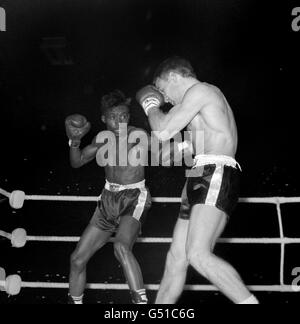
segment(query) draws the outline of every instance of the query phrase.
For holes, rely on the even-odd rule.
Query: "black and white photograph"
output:
[[[106,305],[99,319],[194,319],[203,305],[257,304],[300,304],[300,186],[299,149],[300,1],[280,1],[276,3],[250,0],[0,0],[0,125],[1,143],[0,176],[0,304],[95,304]],[[151,306],[151,312],[142,307],[131,309],[139,304]],[[169,305],[157,310],[158,305]]]

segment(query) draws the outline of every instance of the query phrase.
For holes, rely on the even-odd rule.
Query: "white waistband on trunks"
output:
[[[229,166],[235,168],[237,168],[238,165],[238,167],[242,172],[240,164],[233,158],[229,156],[222,155],[218,155],[204,154],[202,155],[197,155],[194,160],[195,161],[194,168],[204,166],[210,164],[222,165]]]
[[[106,180],[105,189],[112,192],[116,192],[133,189],[145,189],[145,180],[142,181],[134,184],[124,185],[117,184],[113,183],[110,183],[110,182]]]

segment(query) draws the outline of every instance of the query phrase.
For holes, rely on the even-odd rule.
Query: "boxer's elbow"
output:
[[[77,169],[83,166],[84,163],[83,163],[82,159],[77,160],[71,159],[70,162],[72,168]]]
[[[79,163],[74,162],[70,161],[72,162],[70,163],[72,168],[77,169],[81,167],[82,165]]]
[[[160,132],[156,132],[155,134],[160,141],[162,142],[170,140],[172,138],[172,134],[170,134],[170,132],[166,130]]]

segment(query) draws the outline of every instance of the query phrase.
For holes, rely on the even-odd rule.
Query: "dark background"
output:
[[[100,98],[108,91],[119,88],[129,96],[134,98],[136,91],[149,82],[158,63],[171,55],[179,55],[191,60],[200,80],[214,84],[223,91],[234,111],[239,131],[239,146],[237,158],[243,169],[242,196],[299,196],[298,130],[299,88],[299,47],[300,33],[293,32],[291,26],[293,18],[290,13],[300,2],[263,3],[255,0],[123,0],[16,0],[12,1],[0,1],[0,6],[6,9],[8,31],[0,33],[0,120],[1,148],[0,187],[10,191],[20,189],[29,194],[99,195],[104,182],[104,173],[94,162],[77,171],[69,167],[67,139],[64,130],[64,119],[71,113],[83,113],[91,122],[93,127],[83,144],[87,144],[103,126],[100,122]],[[33,234],[66,235],[80,235],[93,210],[94,206],[76,208],[43,204],[27,204],[23,210],[14,214],[1,203],[1,228],[9,231],[21,225]],[[184,182],[183,169],[148,168],[147,179],[153,196],[179,196]],[[170,221],[160,227],[161,233],[157,233],[157,225],[149,226],[145,233],[152,236],[171,235],[177,211],[175,210]],[[148,121],[134,100],[132,110],[132,124],[149,129]],[[231,236],[244,235],[256,237],[255,232],[244,233],[239,222],[228,229]],[[249,216],[249,228],[256,228],[251,217],[259,212],[247,210],[244,214]],[[5,260],[8,268],[12,271],[23,268],[14,265],[8,255]],[[267,221],[260,234],[265,237],[270,236]],[[295,219],[287,229],[296,229]],[[67,264],[62,271],[67,275]],[[38,215],[41,219],[36,219],[33,214]],[[277,226],[273,232],[276,237]],[[261,216],[256,220],[261,222]]]
[[[93,130],[87,138],[87,143],[102,127],[99,118],[99,103],[102,95],[115,88],[119,88],[132,98],[140,87],[150,82],[154,70],[158,63],[170,55],[181,55],[191,60],[201,80],[212,83],[221,88],[233,108],[239,129],[240,143],[237,157],[244,170],[243,195],[297,195],[298,168],[293,167],[297,150],[297,99],[298,88],[297,77],[299,52],[297,46],[300,36],[291,29],[291,11],[297,3],[266,4],[253,0],[201,0],[147,1],[71,0],[34,0],[27,2],[17,0],[13,1],[0,1],[0,5],[6,9],[7,19],[7,32],[0,33],[0,76],[2,155],[1,182],[17,180],[19,186],[29,181],[26,176],[30,175],[30,184],[38,177],[38,184],[31,190],[38,191],[41,184],[40,176],[33,176],[39,167],[59,167],[56,160],[60,158],[59,169],[68,168],[66,138],[64,132],[64,120],[67,115],[77,112],[83,114],[92,122]],[[132,123],[147,129],[148,125],[144,115],[134,101]],[[44,39],[57,37],[62,39],[58,48],[53,48],[59,41],[49,46]]]

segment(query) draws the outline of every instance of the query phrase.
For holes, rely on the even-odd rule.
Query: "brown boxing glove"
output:
[[[66,118],[65,123],[67,137],[69,138],[69,145],[73,147],[79,147],[82,138],[90,131],[91,125],[84,116],[78,114],[74,114]]]

